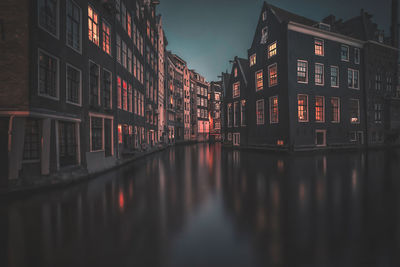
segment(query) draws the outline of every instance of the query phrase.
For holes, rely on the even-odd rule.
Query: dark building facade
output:
[[[397,108],[397,68],[398,50],[395,43],[386,43],[381,33],[372,22],[369,15],[362,12],[360,17],[345,21],[336,21],[332,15],[319,22],[313,21],[266,3],[264,3],[251,47],[248,51],[249,64],[248,87],[248,119],[247,124],[248,146],[294,150],[343,147],[360,147],[382,136],[381,142],[397,142],[398,131],[397,127],[399,118]],[[230,94],[228,87],[224,106],[229,117]],[[386,90],[370,89],[373,84],[384,86]],[[373,36],[366,35],[373,31]],[[366,34],[361,37],[356,34]],[[228,126],[227,131],[228,136],[230,131]]]
[[[6,24],[5,39],[0,43],[1,53],[1,80],[0,121],[8,130],[1,143],[6,143],[8,150],[1,152],[8,162],[6,171],[2,173],[6,180],[18,183],[25,177],[32,177],[73,170],[82,171],[91,173],[114,166],[124,153],[140,148],[140,144],[154,145],[157,122],[158,70],[157,44],[158,34],[155,16],[157,1],[75,1],[7,0],[0,3],[0,13]],[[20,14],[17,19],[14,14]]]

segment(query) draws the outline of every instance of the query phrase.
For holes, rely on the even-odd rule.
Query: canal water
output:
[[[188,146],[178,146],[138,161],[127,167],[108,173],[86,183],[0,203],[0,266],[83,266],[164,266],[168,267],[265,266],[400,266],[400,150],[360,152],[337,152],[293,155],[248,151],[233,151],[217,145],[200,144]]]

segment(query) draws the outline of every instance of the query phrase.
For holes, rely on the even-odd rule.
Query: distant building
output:
[[[222,140],[221,131],[221,117],[222,97],[222,93],[221,82],[211,82],[210,85],[209,99],[208,108],[210,116],[209,115],[210,123],[210,141],[220,141]]]
[[[204,77],[199,74],[192,69],[192,78],[195,82],[195,86],[197,97],[196,95],[197,115],[197,131],[198,141],[209,141],[209,120],[208,105],[208,101],[209,83],[206,82]]]
[[[161,15],[157,16],[158,40],[158,111],[157,109],[158,115],[158,142],[164,143],[166,142],[167,132],[166,120],[167,120],[165,97],[165,48],[168,43],[163,30],[162,19]]]

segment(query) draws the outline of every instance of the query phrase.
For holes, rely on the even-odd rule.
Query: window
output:
[[[128,11],[127,14],[127,22],[126,20],[127,26],[126,25],[127,32],[129,37],[132,37],[132,17],[130,13]]]
[[[125,67],[123,68],[127,68],[127,46],[125,42],[123,40],[122,43],[122,55],[121,53],[122,61],[122,65]]]
[[[237,77],[238,75],[238,70],[235,66],[234,71],[234,77]]]
[[[315,39],[314,41],[315,51],[315,55],[322,56],[324,56],[324,41],[319,39]]]
[[[240,95],[240,82],[236,82],[238,83],[234,83],[233,86],[233,98],[239,97]]]
[[[251,55],[250,60],[250,66],[252,66],[256,64],[256,54],[252,54],[254,55]]]
[[[379,73],[377,73],[375,77],[375,89],[379,91],[380,90],[382,89],[382,75]]]
[[[256,101],[256,119],[257,125],[261,125],[264,124],[264,100],[262,99]]]
[[[58,38],[59,15],[58,0],[39,0],[38,3],[38,10],[39,26],[51,34]]]
[[[59,81],[58,72],[59,68],[59,64],[58,59],[40,50],[39,51],[39,86],[38,84],[39,90],[39,95],[48,97],[58,99]]]
[[[98,15],[91,6],[88,6],[88,36],[89,40],[98,46],[99,46],[99,28],[98,23],[99,25],[98,16]]]
[[[315,118],[316,122],[325,122],[325,112],[324,101],[324,97],[320,96],[316,96],[315,99]]]
[[[341,60],[344,61],[349,61],[349,47],[345,45],[341,45]]]
[[[267,11],[265,10],[262,14],[262,20],[265,21],[266,21],[267,17]]]
[[[359,48],[355,48],[354,51],[354,56],[355,64],[360,64],[360,50]]]
[[[306,95],[298,95],[298,121],[301,122],[308,122],[308,96]]]
[[[315,84],[318,85],[324,85],[324,65],[319,63],[316,63],[315,66]]]
[[[259,70],[261,71],[256,72],[256,91],[262,90],[263,88],[263,70]]]
[[[272,65],[271,64],[268,68],[269,72],[269,87],[270,87],[274,86],[278,84],[278,76],[277,69],[277,65],[276,63]]]
[[[241,126],[246,126],[246,100],[242,100],[241,103]]]
[[[297,79],[298,83],[308,83],[308,63],[307,61],[299,60],[297,62]]]
[[[280,122],[279,121],[279,117],[278,104],[278,96],[272,96],[274,97],[270,97],[269,101],[270,107],[270,122],[271,124]]]
[[[331,119],[333,123],[339,123],[340,121],[340,99],[336,97],[332,97],[331,100]]]
[[[109,109],[112,108],[112,76],[111,72],[104,70],[103,71],[103,77],[102,75],[104,92],[103,96],[104,102],[104,107]]]
[[[238,127],[239,125],[239,117],[240,119],[239,115],[240,114],[239,111],[240,113],[239,107],[239,102],[235,102],[234,105],[234,127]]]
[[[26,118],[25,129],[24,147],[23,154],[23,160],[39,160],[40,158],[41,137],[40,130],[40,121],[36,119],[30,118]]]
[[[392,90],[392,84],[393,86],[392,80],[392,76],[389,72],[386,77],[386,82],[387,82],[386,86],[386,90],[389,92],[393,91]]]
[[[331,87],[339,87],[339,68],[336,66],[331,66]]]
[[[123,2],[121,4],[121,23],[123,27],[124,30],[126,30],[126,17],[127,11],[125,6]]]
[[[375,103],[374,106],[374,113],[375,123],[380,123],[382,122],[383,112],[383,104],[377,103]]]
[[[119,35],[117,33],[116,38],[117,58],[117,62],[121,64],[121,39]]]
[[[81,71],[78,69],[68,64],[66,66],[66,102],[81,105]]]
[[[349,101],[350,121],[351,123],[356,124],[360,123],[360,115],[359,100],[357,99],[350,99]]]
[[[232,104],[228,104],[227,107],[227,123],[228,127],[232,127]],[[199,115],[198,117],[200,117]],[[198,110],[199,112],[199,109]]]
[[[358,70],[348,69],[348,87],[354,89],[359,89],[359,72]]]
[[[128,108],[129,112],[131,112],[132,114],[133,110],[132,95],[132,86],[130,83],[128,86]]]
[[[109,55],[111,55],[111,29],[109,24],[103,20],[102,24],[103,38],[103,51]]]
[[[262,44],[266,44],[268,39],[268,27],[264,27],[262,30],[261,43]]]
[[[89,71],[90,71],[89,75],[90,101],[90,105],[99,105],[100,97],[99,91],[100,91],[99,81],[100,77],[100,70],[99,65],[96,64],[90,61],[89,64]]]
[[[67,14],[66,29],[66,33],[67,45],[76,50],[80,52],[81,50],[81,10],[78,5],[76,5],[73,1],[69,0],[68,2],[67,0]]]
[[[240,144],[240,133],[233,133],[233,145],[235,146],[239,146]]]
[[[103,119],[99,117],[91,117],[91,151],[99,151],[103,149]]]
[[[128,48],[127,61],[127,68],[130,74],[131,73],[132,75],[132,50]]]
[[[118,109],[122,109],[122,104],[121,100],[122,94],[122,81],[120,77],[117,77],[117,105]]]
[[[123,93],[123,101],[122,99],[123,106],[123,110],[128,111],[127,95],[127,83],[124,79],[122,83],[123,85],[123,89],[122,87]]]
[[[268,46],[268,58],[270,58],[276,55],[277,55],[277,43],[276,41],[274,42]]]
[[[121,6],[121,2],[120,0],[116,0],[115,3],[116,13],[116,17],[118,21],[121,21],[121,16],[120,12]]]

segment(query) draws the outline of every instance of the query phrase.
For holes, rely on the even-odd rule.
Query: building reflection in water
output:
[[[400,266],[399,252],[400,248],[400,210],[399,151],[348,152],[290,155],[223,149],[218,145],[200,144],[189,146],[176,147],[100,177],[87,183],[2,203],[0,207],[1,238],[0,243],[0,266],[196,266],[198,260],[204,266],[367,266]]]

